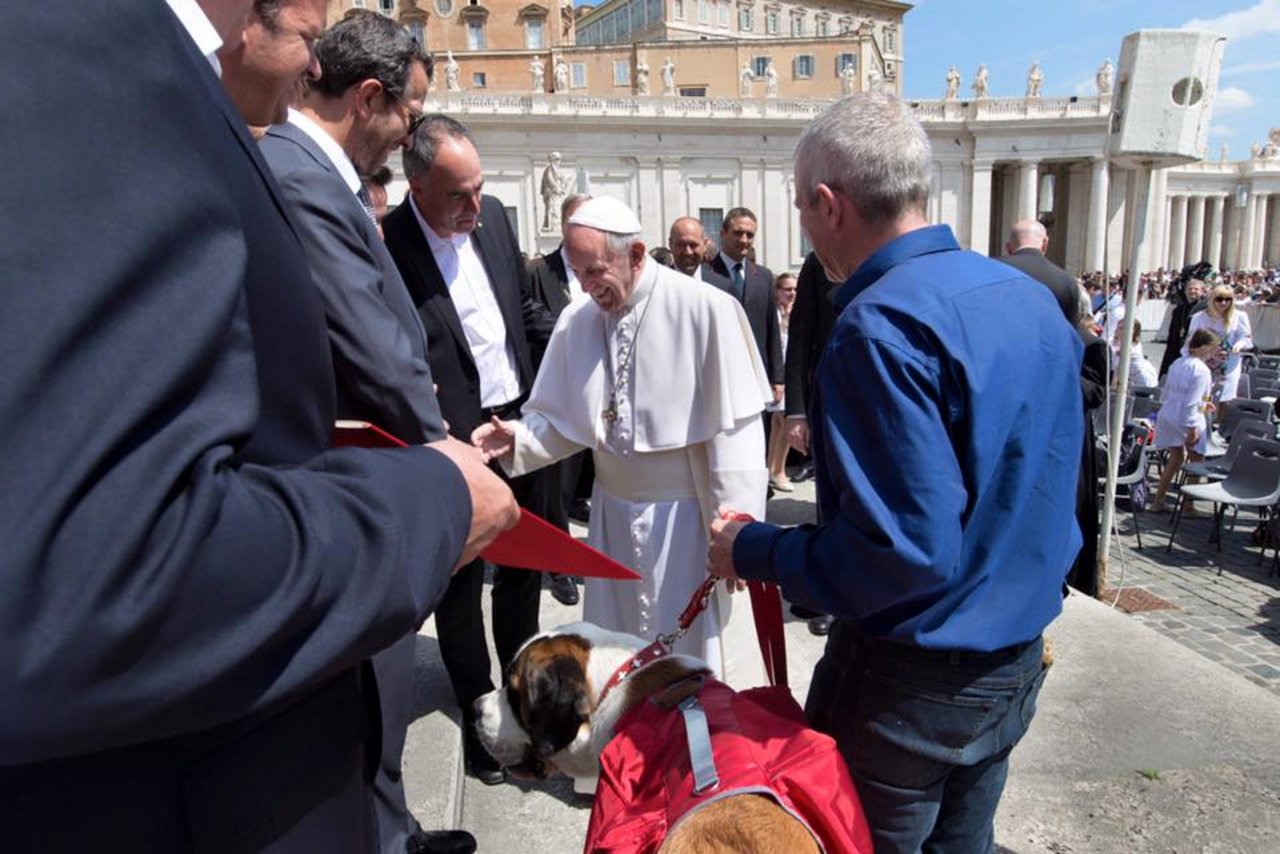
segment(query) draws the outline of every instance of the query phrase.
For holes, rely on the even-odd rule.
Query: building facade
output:
[[[880,87],[899,94],[903,59],[902,20],[910,5],[887,0],[777,3],[767,0],[614,0],[597,7],[572,8],[571,1],[465,0],[330,0],[329,22],[337,21],[352,8],[374,9],[398,19],[429,46],[439,63],[456,62],[456,85],[459,91],[528,92],[566,92],[590,95],[657,95],[666,91],[687,97],[835,97],[848,92]],[[449,83],[438,73],[436,86]],[[555,70],[563,63],[564,73],[558,78]]]
[[[903,18],[910,5],[887,1],[786,3],[752,0],[612,0],[594,7],[482,0],[333,0],[331,20],[360,5],[396,17],[429,45],[439,61],[428,110],[446,112],[471,126],[485,161],[488,190],[502,199],[526,252],[544,252],[559,243],[559,232],[542,228],[559,195],[542,195],[551,152],[559,154],[560,191],[614,194],[639,211],[650,245],[665,243],[667,227],[678,216],[698,216],[713,233],[725,211],[744,204],[760,216],[757,250],[761,262],[777,270],[798,268],[808,250],[793,204],[792,152],[802,130],[831,100],[847,92],[879,87],[900,94]],[[945,99],[911,101],[931,140],[935,159],[929,219],[950,225],[964,244],[983,253],[999,255],[1012,222],[1035,216],[1049,228],[1049,258],[1076,273],[1121,272],[1133,259],[1136,180],[1132,171],[1107,162],[1106,141],[1111,103],[1109,80],[1095,95],[1057,98],[992,96],[960,100],[975,87],[953,80],[938,82]],[[1143,271],[1207,260],[1224,269],[1280,264],[1280,130],[1243,161],[1198,163],[1155,172]]]

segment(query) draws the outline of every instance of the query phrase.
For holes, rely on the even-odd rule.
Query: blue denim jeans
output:
[[[872,830],[876,852],[923,852],[978,854],[994,850],[993,818],[1006,780],[1009,752],[1027,730],[1047,668],[1042,664],[1042,639],[990,653],[931,650],[859,638],[847,622],[835,622],[822,659],[816,667],[805,709],[811,726],[834,737],[848,766]]]

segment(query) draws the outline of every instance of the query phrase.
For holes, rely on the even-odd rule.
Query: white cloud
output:
[[[1214,111],[1218,115],[1247,110],[1253,107],[1255,103],[1254,97],[1246,91],[1238,87],[1229,86],[1220,89],[1217,93],[1214,103]]]
[[[1280,60],[1270,60],[1266,61],[1245,63],[1224,67],[1222,71],[1222,76],[1272,71],[1280,70]]]
[[[1236,136],[1237,133],[1235,129],[1227,126],[1217,125],[1210,125],[1209,135],[1212,137],[1221,138],[1230,138]]]
[[[1224,14],[1214,18],[1199,18],[1189,21],[1183,25],[1183,29],[1198,29],[1222,34],[1231,40],[1241,41],[1250,37],[1270,33],[1280,32],[1280,0],[1258,0],[1254,4],[1246,8]]]

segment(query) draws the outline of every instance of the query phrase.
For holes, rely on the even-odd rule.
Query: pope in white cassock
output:
[[[706,573],[708,526],[723,505],[764,518],[767,482],[761,413],[772,393],[744,311],[735,298],[649,259],[636,215],[620,201],[601,196],[584,203],[570,218],[564,232],[564,256],[591,300],[574,301],[561,314],[520,421],[498,421],[476,428],[472,440],[513,475],[525,474],[589,447],[593,452],[596,474],[588,543],[641,574],[640,583],[586,579],[583,619],[648,639],[676,628],[677,618]],[[739,689],[767,683],[747,594],[731,594],[720,585],[705,612],[675,650],[704,658],[721,679]]]

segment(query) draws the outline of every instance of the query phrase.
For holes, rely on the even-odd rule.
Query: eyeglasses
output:
[[[389,89],[384,86],[384,91],[393,99],[404,108],[409,117],[408,129],[405,136],[412,137],[418,129],[427,118],[427,114],[418,112],[412,106],[399,95],[394,93]]]

